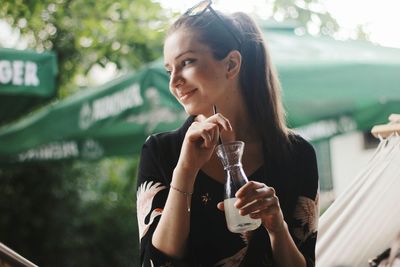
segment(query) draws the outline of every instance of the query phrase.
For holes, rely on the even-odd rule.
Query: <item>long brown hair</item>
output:
[[[240,76],[241,93],[245,101],[246,106],[255,128],[262,138],[265,154],[264,153],[265,160],[276,162],[284,158],[290,146],[290,132],[286,126],[284,109],[281,101],[280,84],[277,75],[270,58],[262,32],[254,21],[247,14],[240,12],[228,16],[216,11],[227,26],[231,29],[232,33],[226,30],[225,26],[210,11],[197,16],[182,16],[172,25],[167,34],[168,36],[179,29],[187,29],[198,33],[198,40],[209,47],[213,52],[214,58],[218,60],[225,58],[230,51],[237,50],[242,54],[242,62]],[[232,34],[233,32],[240,41],[239,44]]]

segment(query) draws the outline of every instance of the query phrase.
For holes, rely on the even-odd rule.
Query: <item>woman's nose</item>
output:
[[[184,84],[184,80],[180,73],[175,71],[173,71],[171,72],[170,81],[170,87],[173,88],[178,88]]]

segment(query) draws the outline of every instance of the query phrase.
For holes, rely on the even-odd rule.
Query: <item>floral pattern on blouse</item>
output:
[[[299,196],[294,213],[294,219],[296,223],[293,230],[294,234],[299,241],[301,243],[305,242],[308,238],[316,234],[318,225],[319,209],[319,194],[317,193],[315,201],[309,198],[304,196]]]
[[[167,187],[158,182],[149,181],[145,181],[145,182],[141,184],[137,191],[137,213],[139,233],[139,241],[146,234],[150,226],[156,217],[160,216],[163,209],[157,208],[151,211],[152,206],[153,200],[156,194],[162,190],[167,188]],[[150,222],[146,223],[146,218],[151,212],[149,221]]]

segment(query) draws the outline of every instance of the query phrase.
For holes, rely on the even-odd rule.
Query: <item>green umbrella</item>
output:
[[[277,66],[283,90],[283,98],[288,116],[288,122],[290,126],[296,128],[311,140],[319,140],[353,130],[369,130],[373,125],[387,122],[387,118],[390,113],[400,112],[400,49],[382,47],[359,41],[336,41],[328,37],[298,36],[297,37],[290,28],[266,32],[266,39],[268,40],[273,60]]]
[[[33,107],[43,103],[47,101],[56,94],[56,89],[55,78],[57,74],[57,66],[55,53],[50,52],[38,53],[33,51],[19,50],[0,48],[0,123],[11,120],[27,112]]]
[[[269,29],[265,34],[270,48],[273,61],[276,65],[282,82],[284,103],[287,110],[289,125],[297,129],[312,140],[321,140],[341,133],[358,129],[365,130],[376,124],[385,123],[390,113],[399,112],[400,106],[400,50],[380,47],[369,43],[352,41],[342,42],[329,38],[295,35],[293,29]],[[140,151],[141,145],[150,133],[174,129],[179,126],[185,118],[183,110],[168,91],[168,77],[160,61],[134,74],[129,74],[97,88],[88,89],[60,102],[48,106],[19,122],[0,128],[0,161],[4,162],[60,159],[73,158],[95,158],[118,155],[131,155]]]
[[[140,151],[141,144],[150,133],[157,131],[165,131],[178,127],[185,117],[183,110],[166,88],[169,78],[163,69],[150,67],[136,73],[128,74],[99,87],[84,90],[66,99],[43,108],[36,113],[16,123],[3,127],[0,131],[0,161],[6,162],[76,158],[93,159],[106,156],[121,155],[131,155]]]

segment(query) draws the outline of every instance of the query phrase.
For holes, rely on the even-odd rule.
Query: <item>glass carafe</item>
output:
[[[259,227],[261,223],[261,219],[252,219],[249,215],[243,216],[239,214],[239,210],[234,205],[236,199],[235,194],[242,186],[248,182],[248,179],[243,169],[241,161],[244,148],[244,142],[240,141],[236,141],[234,142],[224,143],[217,146],[216,153],[223,165],[226,175],[225,185],[224,206],[226,220],[228,229],[234,233],[240,233],[253,230]]]

